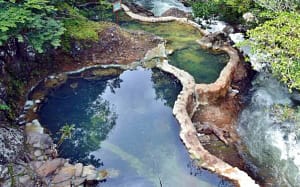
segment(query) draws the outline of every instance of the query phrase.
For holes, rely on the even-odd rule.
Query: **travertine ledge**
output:
[[[252,187],[259,186],[248,174],[235,167],[233,167],[220,159],[209,153],[201,144],[197,137],[197,132],[190,118],[195,108],[200,104],[207,104],[225,96],[226,95],[231,84],[233,74],[239,62],[239,56],[237,51],[230,46],[221,46],[219,49],[225,52],[229,55],[230,59],[229,61],[220,74],[219,78],[213,84],[196,84],[193,77],[188,73],[169,64],[167,60],[162,63],[157,65],[157,67],[167,72],[172,74],[179,79],[183,87],[174,105],[173,112],[181,127],[180,136],[188,151],[192,159],[198,160],[198,165],[233,181],[237,186],[246,187]],[[123,5],[122,7],[128,16],[129,16],[133,19],[145,22],[162,22],[177,21],[191,25],[200,30],[200,31],[204,36],[210,33],[200,28],[198,24],[186,18],[178,18],[170,16],[166,17],[146,17],[131,12],[127,6]]]

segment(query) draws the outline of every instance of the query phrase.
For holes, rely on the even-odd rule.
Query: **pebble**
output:
[[[42,151],[38,149],[35,151],[34,150],[34,154],[37,158],[38,157],[42,155]]]
[[[30,100],[27,100],[24,106],[24,109],[25,111],[30,109],[34,104],[34,102]]]

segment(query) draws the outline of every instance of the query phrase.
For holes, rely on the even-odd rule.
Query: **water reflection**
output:
[[[151,81],[153,82],[153,88],[155,89],[156,99],[159,99],[164,102],[165,105],[170,107],[173,108],[173,106],[177,98],[178,93],[181,91],[182,87],[182,86],[179,80],[174,77],[173,75],[169,74],[166,73],[158,69],[152,69]]]
[[[89,153],[100,148],[100,142],[106,139],[109,132],[116,124],[117,114],[113,105],[107,100],[100,98],[107,88],[113,93],[119,88],[122,81],[119,77],[107,77],[101,80],[86,80],[82,79],[68,80],[66,84],[65,84],[53,93],[48,96],[48,103],[43,106],[40,116],[42,123],[45,123],[53,134],[54,140],[58,141],[60,137],[59,130],[64,124],[74,124],[76,127],[71,139],[66,139],[61,145],[59,154],[63,157],[68,158],[72,161],[75,162],[79,161],[85,164],[92,164],[96,166],[101,166],[102,162],[91,155]]]
[[[47,125],[54,135],[63,123],[74,123],[77,129],[74,138],[65,142],[61,150],[63,156],[68,157],[75,161],[94,162],[106,169],[115,171],[112,178],[101,184],[101,186],[141,186],[145,187],[162,186],[197,186],[201,187],[218,186],[224,181],[217,176],[206,171],[198,168],[190,160],[188,154],[179,138],[179,126],[172,114],[172,106],[181,88],[179,82],[174,80],[172,76],[165,74],[158,69],[148,70],[140,68],[134,71],[126,71],[119,76],[110,79],[85,81],[81,79],[69,80],[65,85],[50,96],[48,102],[41,111],[42,123]],[[78,87],[70,91],[70,84],[78,82]],[[57,99],[62,95],[70,95],[61,99]],[[228,182],[224,183],[229,186]]]

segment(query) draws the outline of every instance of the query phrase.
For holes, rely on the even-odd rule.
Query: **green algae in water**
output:
[[[189,46],[191,47],[187,48],[177,51],[169,57],[169,63],[181,69],[185,70],[191,74],[194,78],[197,83],[211,83],[213,82],[218,78],[220,73],[226,64],[227,60],[228,60],[227,55],[223,54],[212,54],[212,52],[206,51],[200,49],[199,46]]]
[[[59,137],[57,133],[63,124],[75,124],[76,128],[73,139],[67,140],[61,145],[60,154],[74,162],[81,162],[95,164],[101,169],[111,168],[118,171],[119,175],[114,178],[110,178],[105,182],[99,185],[104,186],[137,186],[150,187],[170,186],[174,187],[191,186],[207,187],[214,186],[230,186],[232,185],[209,172],[195,167],[192,163],[185,148],[179,138],[179,126],[172,113],[172,106],[181,88],[178,81],[171,76],[156,69],[152,70],[140,69],[132,71],[126,71],[119,76],[96,80],[70,79],[60,88],[47,97],[49,101],[41,108],[40,115],[41,122],[52,132],[56,140]],[[78,86],[74,88],[69,87],[76,82]]]
[[[178,22],[155,23],[148,23],[133,21],[128,21],[126,22],[122,22],[121,25],[123,27],[132,30],[143,30],[150,33],[160,36],[167,40],[167,48],[171,49],[176,50],[184,48],[189,47],[189,45],[195,45],[199,46],[195,41],[203,36],[201,34],[196,28],[186,24],[182,24]]]
[[[150,33],[160,36],[167,40],[167,48],[175,51],[169,58],[169,63],[190,73],[195,79],[196,83],[212,83],[218,78],[221,71],[224,67],[228,60],[228,56],[223,53],[214,53],[214,52],[201,49],[199,44],[195,41],[203,37],[199,31],[199,30],[189,25],[177,22],[157,23],[145,23],[134,21],[123,21],[121,24],[122,27],[132,30],[143,30]]]

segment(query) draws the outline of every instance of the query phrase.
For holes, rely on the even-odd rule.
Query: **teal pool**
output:
[[[49,130],[56,141],[60,139],[59,129],[66,124],[75,124],[75,129],[72,138],[64,141],[59,149],[60,155],[66,158],[70,158],[72,162],[81,162],[94,165],[101,169],[115,170],[115,176],[99,184],[103,186],[121,187],[126,186],[142,187],[163,186],[178,187],[191,186],[196,187],[229,186],[233,185],[214,174],[202,169],[195,167],[179,137],[179,126],[172,114],[172,107],[182,87],[176,78],[157,69],[139,69],[130,71],[126,71],[118,76],[105,77],[89,80],[82,78],[70,78],[63,86],[47,95],[47,101],[39,112],[41,123]]]

